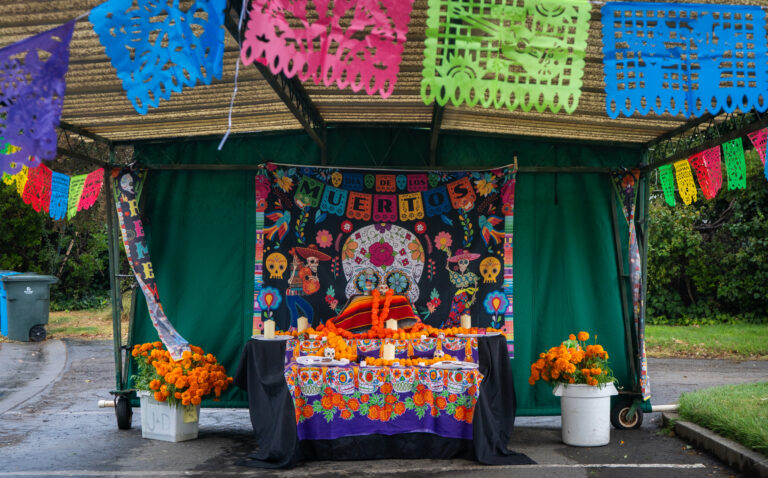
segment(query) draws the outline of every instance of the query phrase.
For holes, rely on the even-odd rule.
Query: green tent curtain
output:
[[[560,343],[569,333],[587,330],[607,349],[620,384],[632,390],[629,363],[634,352],[626,347],[611,215],[611,200],[616,200],[608,175],[593,173],[522,173],[518,174],[515,204],[514,257],[515,357],[512,361],[519,415],[559,414],[559,402],[546,384],[528,385],[530,365],[540,352]],[[140,204],[161,301],[170,320],[187,340],[216,355],[232,375],[236,369],[242,347],[250,337],[252,321],[254,242],[254,171],[160,171],[150,171]],[[547,166],[631,167],[640,164],[641,150],[632,148],[560,143],[497,137],[480,137],[447,133],[441,134],[438,166],[449,169],[489,168],[509,164],[517,153],[520,167]],[[230,139],[222,151],[217,151],[218,140],[136,145],[135,156],[138,165],[165,164],[256,164],[266,161],[299,164],[318,164],[319,153],[315,145],[303,132]],[[329,165],[390,168],[427,166],[429,130],[399,128],[341,128],[328,130],[328,155]],[[158,339],[141,297],[135,318],[134,344]],[[204,401],[204,406],[247,407],[245,394],[233,385],[218,402]],[[626,265],[627,222],[619,218],[620,240]]]

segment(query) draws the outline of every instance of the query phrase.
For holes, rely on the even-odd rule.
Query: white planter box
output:
[[[139,391],[141,411],[141,419],[142,437],[147,438],[173,442],[178,442],[198,438],[200,405],[193,405],[172,407],[166,402],[157,402],[150,392]]]

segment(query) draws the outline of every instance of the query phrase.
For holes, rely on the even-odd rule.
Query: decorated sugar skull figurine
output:
[[[287,267],[287,261],[286,257],[282,254],[278,252],[274,252],[266,257],[265,262],[266,267],[270,274],[270,279],[283,279],[283,275]]]
[[[434,357],[437,358],[441,358],[445,355],[442,349],[436,349],[434,353]]]
[[[335,357],[336,350],[331,347],[327,347],[323,349],[323,354],[325,358],[334,359]]]
[[[489,256],[491,257],[487,257],[480,262],[479,269],[484,283],[494,283],[497,281],[497,277],[500,272],[501,268],[500,260],[495,257]]]

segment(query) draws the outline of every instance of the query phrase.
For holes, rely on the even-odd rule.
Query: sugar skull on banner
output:
[[[337,168],[291,167],[268,163],[256,179],[257,209],[257,246],[254,287],[254,325],[270,316],[280,331],[295,328],[299,317],[306,316],[313,327],[341,316],[343,312],[358,306],[374,289],[391,290],[401,303],[410,304],[417,319],[436,327],[459,326],[461,314],[470,314],[473,326],[502,328],[510,341],[513,333],[512,268],[512,243],[515,171],[509,168],[470,172],[369,171]],[[268,289],[281,297],[268,307],[259,299],[261,291]]]

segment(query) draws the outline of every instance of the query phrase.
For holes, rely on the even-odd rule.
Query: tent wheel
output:
[[[30,341],[35,342],[40,342],[46,339],[46,331],[44,325],[35,325],[30,329],[29,333],[29,337]]]
[[[636,429],[641,427],[643,420],[643,413],[638,403],[631,419],[628,417],[635,401],[633,398],[625,396],[619,396],[619,397],[611,408],[610,417],[610,421],[615,428],[620,430],[625,429]]]
[[[132,414],[133,414],[129,398],[123,395],[121,395],[115,398],[115,410],[118,428],[122,430],[130,429],[132,424]]]

